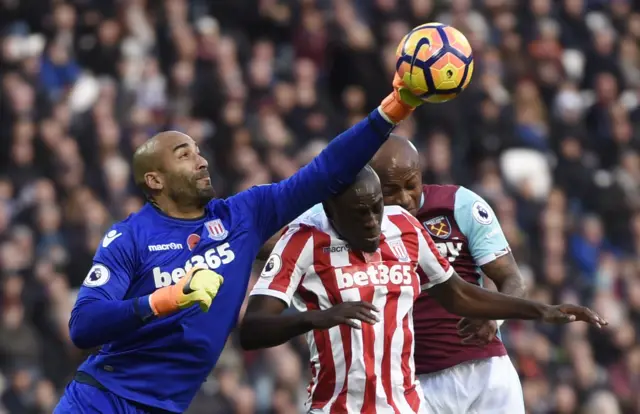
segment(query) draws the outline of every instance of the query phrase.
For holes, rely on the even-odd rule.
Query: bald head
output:
[[[407,168],[419,168],[419,153],[413,144],[406,138],[393,134],[391,134],[387,140],[371,160],[370,164],[379,175],[382,173],[384,175],[388,169],[400,167]]]
[[[133,171],[135,183],[149,196],[156,198],[163,194],[178,204],[183,203],[188,203],[197,205],[208,202],[215,194],[212,187],[207,168],[209,163],[199,154],[199,149],[195,141],[187,135],[177,131],[165,131],[155,135],[136,149],[133,158]]]
[[[422,195],[422,182],[419,153],[413,144],[407,138],[392,134],[375,155],[370,164],[378,175],[381,182],[385,205],[399,205],[415,215],[420,207]]]
[[[358,174],[354,183],[342,193],[328,200],[324,204],[325,211],[335,229],[354,249],[369,252],[375,251],[379,244],[382,217],[384,208],[380,181],[376,173],[371,167],[367,166]]]

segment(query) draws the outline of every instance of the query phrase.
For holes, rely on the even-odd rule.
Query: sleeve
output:
[[[313,263],[313,238],[311,229],[305,225],[292,224],[278,241],[250,295],[266,295],[278,298],[290,306],[291,301],[307,269]]]
[[[369,116],[335,138],[329,144],[314,160],[287,179],[275,184],[257,186],[233,196],[229,200],[241,208],[242,214],[252,218],[253,231],[257,234],[261,245],[277,231],[309,208],[340,192],[354,181],[356,176],[366,165],[385,141],[394,125],[386,121],[377,108]]]
[[[470,252],[478,266],[482,266],[510,252],[510,248],[499,223],[491,207],[477,194],[461,186],[456,193],[454,211],[454,217],[461,231],[468,238],[469,248]]]
[[[440,254],[431,237],[414,217],[408,214],[404,215],[412,222],[417,233],[418,241],[418,267],[417,271],[420,278],[421,290],[427,290],[438,284],[446,282],[453,274],[454,270],[448,261]]]
[[[149,302],[149,295],[126,300],[125,297],[136,269],[136,251],[132,231],[125,225],[115,225],[104,237],[94,257],[93,265],[86,276],[71,314],[69,324],[71,340],[80,348],[89,348],[105,344],[125,335],[145,324],[145,318],[153,314]]]
[[[80,289],[78,299],[89,298],[112,300],[120,300],[124,298],[131,282],[131,278],[135,271],[135,246],[130,229],[116,225],[103,238],[94,256],[92,267],[89,271]]]

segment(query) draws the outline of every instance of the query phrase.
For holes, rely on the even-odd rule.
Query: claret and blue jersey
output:
[[[334,139],[316,159],[293,176],[277,184],[255,187],[224,200],[216,199],[208,203],[203,218],[190,220],[170,218],[150,203],[124,221],[115,225],[105,236],[95,255],[94,263],[82,287],[70,321],[70,333],[75,344],[83,348],[102,346],[98,353],[89,357],[79,368],[116,396],[171,412],[183,412],[215,364],[231,331],[235,326],[244,299],[253,261],[261,245],[279,229],[313,205],[342,190],[368,162],[385,140],[392,127],[376,110],[369,117]],[[197,305],[163,318],[152,317],[148,296],[157,289],[176,283],[194,265],[204,265],[223,275],[224,281],[208,312],[202,312]]]

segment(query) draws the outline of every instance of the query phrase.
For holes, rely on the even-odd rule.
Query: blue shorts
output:
[[[91,385],[80,383],[74,380],[68,384],[62,397],[58,404],[54,410],[53,414],[151,414],[154,412],[145,409],[136,404],[131,401],[124,399],[114,394],[107,390],[97,388]]]

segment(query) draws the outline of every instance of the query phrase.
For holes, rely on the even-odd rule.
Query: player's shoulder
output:
[[[460,217],[468,217],[473,219],[480,224],[487,225],[495,221],[494,214],[489,204],[478,194],[464,187],[460,187],[459,191],[456,193],[456,197],[454,209],[456,216],[456,220],[460,221]]]
[[[322,204],[319,203],[314,206],[302,214],[290,223],[289,227],[299,229],[299,231],[311,231],[315,230],[324,232],[329,230],[330,226]]]
[[[421,228],[419,221],[405,209],[403,207],[395,205],[391,205],[389,206],[385,206],[382,227],[383,232],[388,235],[389,232],[394,233],[399,230],[399,235],[408,232],[412,233],[415,232],[415,228]]]
[[[137,248],[137,244],[142,240],[143,242],[150,232],[158,228],[157,221],[158,217],[158,213],[155,208],[151,204],[147,203],[138,211],[129,215],[126,219],[115,223],[107,230],[101,241],[96,253],[98,257],[107,252],[124,251],[129,251],[134,252]]]
[[[457,192],[463,187],[456,185],[447,185],[425,184],[423,186],[423,198],[422,205],[419,211],[419,214],[435,210],[452,210],[454,207]]]
[[[391,219],[392,218],[399,217],[406,218],[413,218],[413,217],[407,210],[400,206],[396,205],[386,205],[384,208],[384,216]]]

